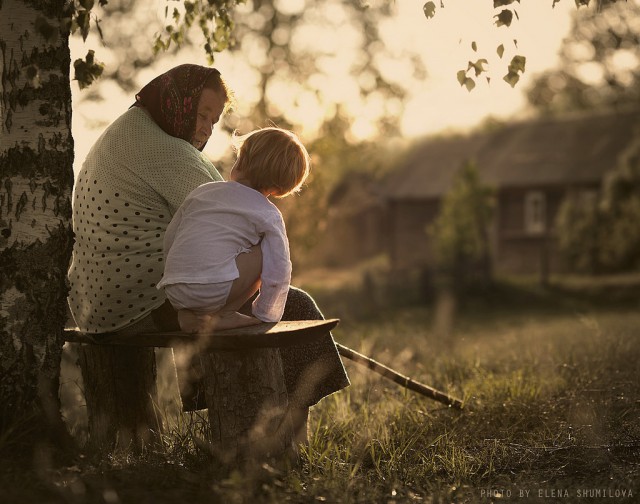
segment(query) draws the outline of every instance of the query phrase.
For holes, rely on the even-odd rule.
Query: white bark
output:
[[[68,37],[61,22],[69,5],[57,0],[0,0],[0,336],[0,401],[8,411],[15,409],[16,416],[38,403],[51,426],[59,412],[51,411],[51,404],[55,407],[56,385],[63,339],[62,331],[66,314],[66,292],[64,281],[69,260],[72,236],[70,228],[70,199],[73,181]]]
[[[65,188],[61,194],[53,196],[48,188],[52,182],[49,177],[28,177],[16,175],[10,177],[10,188],[3,173],[0,182],[0,226],[3,219],[12,232],[5,243],[0,242],[3,247],[10,247],[17,241],[24,246],[37,240],[44,241],[49,237],[49,231],[60,224],[61,219],[56,213],[56,198],[70,198],[71,187]],[[37,88],[50,79],[52,74],[62,77],[59,73],[37,68],[35,78],[29,79],[25,68],[21,68],[23,57],[28,59],[34,49],[43,51],[62,43],[59,36],[48,42],[38,35],[35,29],[36,20],[44,19],[42,13],[18,0],[3,0],[0,21],[0,38],[6,45],[4,52],[0,46],[0,58],[5,62],[0,68],[0,96],[4,97],[13,90],[18,90],[30,86]],[[24,106],[11,107],[5,98],[0,100],[0,155],[13,147],[28,147],[36,151],[49,148],[56,144],[56,138],[61,135],[65,138],[69,133],[69,125],[62,121],[55,125],[38,125],[44,119],[39,110],[46,103],[40,99],[31,100]],[[17,70],[19,74],[12,83],[9,75]],[[60,151],[64,146],[57,146]],[[6,126],[9,119],[10,127]]]

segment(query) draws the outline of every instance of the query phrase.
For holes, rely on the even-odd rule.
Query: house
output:
[[[333,189],[328,199],[328,209],[325,216],[327,236],[320,240],[314,249],[315,254],[312,258],[314,262],[336,267],[350,266],[370,257],[378,255],[386,249],[385,235],[387,210],[384,196],[378,180],[373,180],[368,173],[348,173],[341,182]]]
[[[605,174],[616,167],[621,154],[636,135],[640,135],[640,108],[613,111],[585,113],[559,118],[545,118],[509,124],[491,131],[462,136],[428,139],[411,152],[385,182],[388,211],[386,219],[386,240],[392,266],[398,270],[430,267],[433,263],[427,228],[437,216],[441,199],[451,186],[454,174],[467,161],[474,162],[483,181],[496,189],[496,207],[490,235],[493,270],[500,273],[541,274],[566,270],[557,249],[554,222],[559,208],[568,191],[580,191],[587,200],[595,201]]]

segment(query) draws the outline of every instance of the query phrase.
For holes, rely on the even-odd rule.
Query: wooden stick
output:
[[[375,372],[406,388],[454,408],[461,410],[463,409],[463,405],[462,401],[426,385],[418,382],[368,357],[338,343],[335,343],[340,355],[366,367]]]

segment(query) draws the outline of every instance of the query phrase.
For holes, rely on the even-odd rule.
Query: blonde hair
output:
[[[275,127],[266,127],[241,136],[234,137],[234,141],[238,155],[234,170],[238,170],[253,188],[259,191],[276,189],[272,196],[279,198],[287,196],[300,190],[310,172],[310,158],[306,149],[299,139],[293,132]]]

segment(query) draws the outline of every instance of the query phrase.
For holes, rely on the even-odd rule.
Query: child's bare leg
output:
[[[216,330],[237,328],[260,324],[262,321],[254,317],[241,314],[235,311],[220,311],[215,317],[214,325]]]
[[[255,246],[251,248],[251,252],[240,254],[236,259],[236,264],[239,272],[239,276],[233,283],[226,304],[221,311],[217,314],[218,318],[215,322],[216,329],[227,329],[231,328],[244,327],[261,323],[260,320],[254,317],[241,314],[237,312],[259,289],[262,266],[262,255],[260,246]]]
[[[221,311],[213,313],[201,313],[184,309],[178,311],[178,318],[181,330],[190,333],[207,333],[215,330],[219,330],[244,327],[261,323],[260,320],[254,317],[243,315],[234,311]]]
[[[215,314],[197,312],[186,309],[182,309],[178,311],[178,320],[181,330],[188,333],[202,332],[207,330],[205,329],[211,325]]]
[[[236,259],[236,263],[239,273],[239,277],[233,281],[225,306],[219,312],[206,313],[183,309],[178,311],[178,319],[181,329],[186,332],[209,332],[216,330],[244,327],[261,323],[260,319],[238,313],[237,310],[247,302],[257,291],[260,285],[260,278],[262,267],[262,255],[260,246],[253,246],[250,252],[241,254]]]

